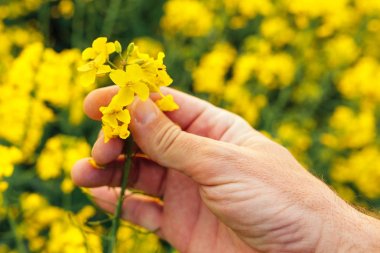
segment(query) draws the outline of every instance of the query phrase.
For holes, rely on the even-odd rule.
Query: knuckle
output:
[[[155,145],[157,149],[162,154],[168,153],[175,149],[176,143],[182,131],[177,125],[172,124],[168,124],[165,126],[160,128],[156,136]]]

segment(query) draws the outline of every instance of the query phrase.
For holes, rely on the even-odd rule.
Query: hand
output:
[[[123,204],[123,218],[153,231],[168,241],[181,252],[313,252],[361,252],[374,251],[379,237],[379,228],[378,221],[356,211],[335,195],[326,185],[300,166],[286,149],[268,139],[252,128],[241,118],[206,102],[174,90],[167,88],[163,92],[172,94],[180,107],[178,111],[162,114],[150,99],[145,102],[137,101],[131,107],[132,120],[130,128],[135,141],[139,147],[151,160],[136,157],[130,176],[129,186],[143,191],[152,196],[162,198],[163,203],[150,196],[136,194],[128,195]],[[72,176],[75,183],[81,186],[94,188],[91,191],[97,204],[112,214],[117,197],[109,186],[120,186],[123,160],[120,156],[123,146],[123,141],[115,138],[105,144],[101,133],[93,148],[92,155],[97,164],[103,164],[106,169],[100,170],[94,169],[87,159],[79,160],[73,169]],[[98,107],[107,105],[117,90],[116,86],[94,90],[85,100],[85,112],[92,118],[98,120],[102,117]]]

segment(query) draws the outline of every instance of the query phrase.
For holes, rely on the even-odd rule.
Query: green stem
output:
[[[7,209],[9,223],[13,234],[14,234],[17,250],[20,253],[26,253],[27,251],[24,244],[22,239],[20,235],[18,234],[17,229],[17,225],[12,213],[11,208],[8,207],[8,211]]]
[[[102,35],[109,37],[111,34],[113,30],[114,25],[118,16],[119,8],[120,10],[121,0],[111,0],[111,2],[108,9],[107,10],[106,17],[104,21],[102,31]]]
[[[110,234],[110,243],[108,249],[108,253],[111,253],[116,252],[117,235],[118,229],[120,225],[120,220],[122,212],[122,205],[125,198],[125,193],[132,162],[132,147],[133,141],[131,136],[127,141],[125,151],[125,161],[123,174],[122,178],[121,189],[120,195],[118,199],[116,208],[113,220],[112,219],[112,224]]]
[[[115,69],[118,69],[118,67],[108,59],[107,58],[107,63],[112,67]]]

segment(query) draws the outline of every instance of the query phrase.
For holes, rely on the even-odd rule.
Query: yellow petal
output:
[[[158,64],[163,64],[163,60],[165,56],[166,55],[162,52],[159,52],[157,56],[157,60],[156,60]]]
[[[107,143],[110,139],[114,137],[113,135],[113,131],[111,127],[109,126],[103,125],[102,130],[104,134],[104,142]]]
[[[117,103],[122,106],[126,106],[131,104],[134,99],[134,94],[133,90],[128,87],[124,87],[120,89],[117,95]]]
[[[111,67],[108,65],[103,65],[99,66],[99,67],[96,73],[98,75],[103,75],[107,73],[111,72]]]
[[[148,82],[147,85],[149,89],[150,92],[159,92],[160,90],[158,86],[156,85],[154,81],[152,82]]]
[[[114,96],[113,96],[111,101],[108,105],[107,107],[109,111],[106,112],[110,113],[114,113],[122,110],[122,109],[125,105],[122,104],[122,99],[121,101],[120,94],[118,93]]]
[[[108,55],[114,53],[116,49],[115,46],[115,44],[111,42],[110,42],[106,44],[106,50],[107,50],[106,52]]]
[[[83,73],[80,77],[80,83],[81,83],[85,86],[90,85],[94,83],[96,79],[96,70],[94,69]]]
[[[123,124],[123,125],[119,127],[119,137],[123,139],[125,139],[129,137],[130,133],[128,129],[128,125],[127,124]]]
[[[106,61],[107,60],[105,56],[103,55],[105,54],[99,54],[99,56],[98,54],[94,60],[94,63],[96,67],[98,67],[104,64]]]
[[[127,84],[128,80],[128,76],[126,72],[121,70],[115,70],[110,73],[110,78],[114,83],[120,87],[124,87]]]
[[[102,116],[102,121],[103,125],[107,125],[111,127],[111,128],[115,128],[119,126],[118,125],[117,119],[115,115],[116,114],[106,114]]]
[[[173,111],[179,109],[179,107],[175,102],[173,96],[169,94],[160,99],[156,101],[157,106],[163,111]]]
[[[116,117],[117,117],[117,119],[125,124],[129,124],[130,123],[130,119],[131,119],[129,111],[126,109],[118,113]]]
[[[12,164],[6,164],[2,165],[2,175],[5,175],[3,176],[8,177],[12,175],[13,174],[14,168]]]
[[[0,183],[0,192],[3,192],[7,190],[9,185],[8,184],[8,183],[3,181],[1,182]]]
[[[143,72],[141,68],[138,64],[133,64],[131,65],[127,65],[126,69],[126,73],[129,81],[134,83],[140,81],[142,78],[143,80]]]
[[[114,112],[115,111],[114,108],[113,109],[111,105],[113,100],[114,100],[115,96],[114,96],[111,101],[111,103],[107,106],[101,106],[99,109],[99,110],[103,115],[108,114],[110,114]]]
[[[98,53],[99,53],[103,52],[106,48],[106,46],[107,38],[105,37],[100,37],[96,39],[95,39],[92,44],[92,48]]]
[[[95,68],[94,62],[92,61],[90,62],[89,62],[77,68],[78,71],[81,72],[87,72],[91,70],[94,70]]]
[[[133,87],[134,92],[135,92],[142,101],[145,101],[149,96],[149,89],[146,84],[139,82],[133,85]]]
[[[82,53],[82,59],[86,61],[87,60],[94,59],[96,56],[96,54],[93,48],[86,48]]]
[[[173,79],[167,74],[166,70],[158,70],[159,85],[162,86],[169,86],[173,81]]]

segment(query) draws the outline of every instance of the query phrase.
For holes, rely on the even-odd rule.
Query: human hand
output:
[[[128,187],[139,189],[152,196],[162,198],[163,202],[159,202],[156,198],[137,194],[128,195],[123,204],[123,218],[153,231],[168,241],[181,252],[323,252],[374,251],[379,233],[378,221],[358,212],[336,196],[326,185],[300,166],[286,149],[268,139],[253,129],[241,118],[201,100],[166,87],[163,92],[172,94],[180,107],[178,111],[162,114],[149,99],[145,102],[137,101],[131,107],[131,131],[138,146],[151,160],[135,158]],[[105,144],[101,134],[93,148],[92,155],[97,164],[104,164],[105,170],[95,170],[87,159],[80,160],[74,167],[72,173],[73,179],[78,185],[93,188],[91,192],[96,203],[105,210],[112,213],[118,197],[108,186],[120,186],[123,163],[122,153],[123,141],[116,138]],[[117,90],[116,86],[94,90],[85,100],[85,112],[93,119],[100,120],[99,106],[107,105]]]

